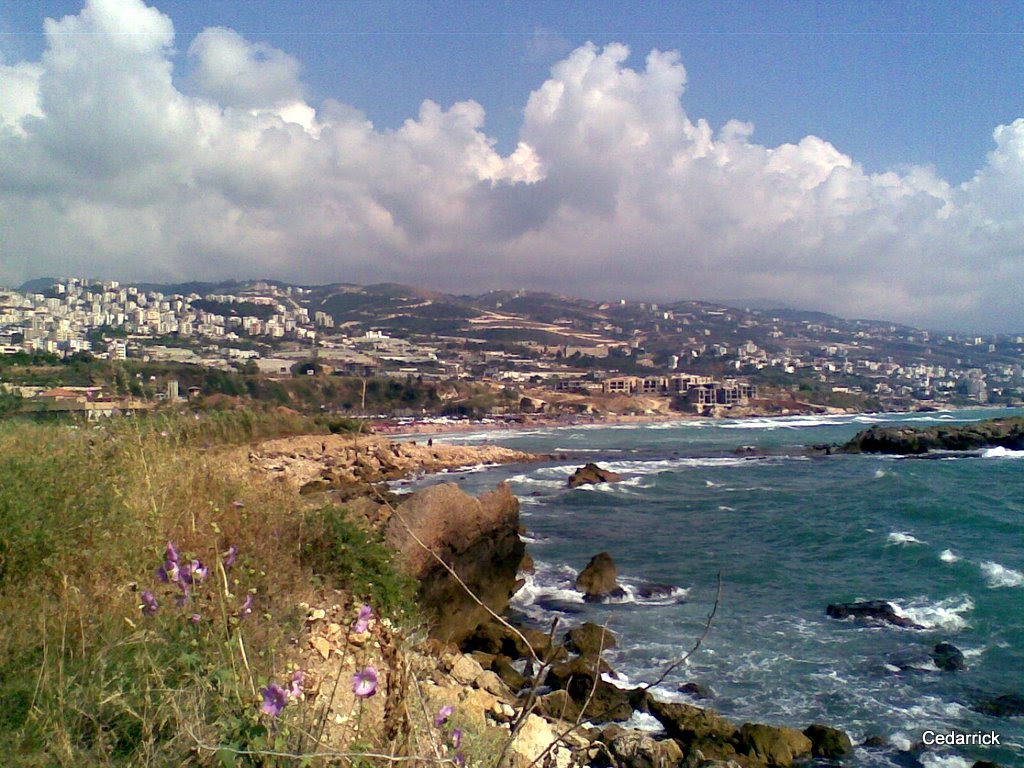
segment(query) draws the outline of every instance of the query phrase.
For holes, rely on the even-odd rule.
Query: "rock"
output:
[[[617,569],[613,560],[608,552],[600,552],[592,558],[579,574],[575,583],[575,588],[584,594],[585,598],[600,598],[622,591],[617,582]]]
[[[602,738],[617,765],[633,768],[665,768],[676,763],[669,755],[678,753],[681,758],[681,749],[670,739],[666,741],[676,749],[665,747],[648,733],[641,731],[626,729],[616,726],[609,726],[602,734]]]
[[[491,668],[501,679],[508,688],[513,692],[517,692],[524,688],[528,682],[525,676],[518,671],[513,665],[512,660],[508,657],[500,654],[493,657]]]
[[[567,650],[585,657],[597,657],[602,651],[617,647],[617,642],[613,633],[604,627],[587,622],[580,626],[569,630],[565,635],[564,642]]]
[[[527,552],[525,552],[518,568],[518,573],[531,574],[535,573],[535,565],[533,557]]]
[[[417,540],[421,542],[453,569],[472,592],[495,613],[501,614],[506,608],[516,582],[516,572],[526,549],[519,535],[519,504],[506,483],[496,490],[473,499],[454,484],[439,484],[416,492],[401,502],[384,527],[384,541],[400,554],[404,569],[420,582],[419,603],[431,621],[430,632],[435,639],[458,644],[490,616]]]
[[[581,657],[553,666],[549,671],[545,682],[549,686],[567,691],[571,699],[581,708],[586,705],[585,716],[592,720],[600,722],[613,722],[629,719],[633,711],[628,692],[609,683],[600,678],[595,671],[594,659],[588,660]],[[601,672],[611,671],[609,667],[602,661],[597,663]]]
[[[710,688],[694,682],[687,682],[678,687],[678,691],[696,699],[701,700],[714,698],[714,693]]]
[[[803,734],[812,742],[811,754],[815,757],[834,759],[839,758],[852,751],[853,747],[850,737],[844,732],[838,729],[819,724],[814,724],[804,729]]]
[[[995,717],[1015,717],[1024,715],[1024,696],[1017,694],[1005,694],[982,702],[974,707],[975,711]]]
[[[956,671],[966,669],[965,657],[960,649],[948,642],[943,642],[936,645],[932,652],[932,659],[937,667],[941,670],[946,671]]]
[[[593,463],[588,463],[576,470],[568,479],[568,488],[574,488],[587,484],[596,484],[608,482],[620,482],[622,478],[619,474],[603,468]]]
[[[513,768],[524,767],[534,764],[540,764],[542,755],[548,753],[552,760],[552,765],[562,768],[568,766],[571,759],[570,751],[560,746],[549,748],[556,740],[556,734],[553,728],[542,718],[533,714],[529,714],[523,723],[522,727],[511,742],[509,748],[517,759],[510,762]]]
[[[476,681],[484,671],[478,662],[469,656],[459,654],[452,661],[450,671],[451,676],[459,683],[465,685],[469,685]]]
[[[707,757],[713,759],[728,759],[736,754],[734,741],[738,735],[738,728],[732,723],[713,710],[700,708],[689,704],[661,702],[649,696],[648,701],[648,710],[663,726],[668,736],[678,741],[686,753],[698,748]]]
[[[580,713],[580,708],[565,690],[556,690],[537,698],[536,710],[540,714],[549,718],[572,722],[576,721]]]
[[[791,728],[745,723],[740,730],[737,749],[742,753],[763,761],[769,765],[784,768],[792,765],[794,761],[811,754],[812,748],[812,741],[801,732]]]
[[[495,672],[488,670],[484,670],[474,681],[474,686],[499,698],[507,700],[512,700],[512,694],[500,677]]]
[[[999,764],[991,761],[983,760],[977,760],[972,766],[972,768],[1000,768]]]
[[[635,587],[635,593],[636,597],[643,600],[662,599],[672,597],[676,591],[676,587],[670,585],[651,583],[643,583]],[[682,602],[681,595],[677,602]]]
[[[903,628],[924,629],[924,627],[905,617],[899,615],[889,602],[882,600],[871,600],[858,602],[834,604],[827,605],[826,614],[830,617],[838,619],[844,619],[849,617],[866,619],[877,622],[886,623]]]
[[[947,425],[922,428],[900,427],[873,427],[859,433],[841,447],[842,451],[850,453],[878,453],[907,455],[922,454],[931,450],[966,451],[992,447],[1003,447],[1013,450],[1024,450],[1024,417],[1007,417],[953,427]]]
[[[687,755],[685,760],[681,763],[679,768],[745,768],[741,764],[733,760],[728,760],[706,759],[703,753],[699,750],[694,750]]]

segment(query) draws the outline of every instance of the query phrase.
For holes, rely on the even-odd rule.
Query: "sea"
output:
[[[685,420],[652,424],[499,430],[437,436],[435,442],[496,444],[563,457],[537,464],[479,467],[405,482],[396,490],[440,481],[455,482],[474,495],[507,480],[520,499],[524,538],[537,567],[513,599],[512,610],[522,621],[548,630],[556,618],[559,632],[586,621],[607,625],[618,636],[618,647],[605,653],[616,684],[627,687],[653,682],[697,644],[714,609],[712,624],[698,650],[653,690],[660,698],[709,706],[737,722],[759,722],[803,728],[816,722],[844,729],[859,746],[844,766],[970,768],[977,759],[1024,767],[1024,717],[990,717],[972,708],[1003,693],[1024,695],[1024,453],[998,449],[929,458],[869,455],[807,455],[804,446],[841,443],[874,424],[918,426],[962,424],[1021,411],[979,409],[928,413]],[[578,572],[602,550],[612,555],[627,596],[609,604],[585,604],[572,587]],[[923,630],[826,617],[828,603],[884,599]],[[622,482],[568,489],[567,477],[588,460],[622,475]],[[926,733],[997,734],[1000,746],[921,746]],[[943,673],[933,663],[930,651],[940,642],[951,642],[965,654],[966,670]],[[698,700],[679,690],[687,682],[707,687],[712,698]],[[659,724],[648,715],[637,714],[628,725],[655,730]],[[643,584],[668,586],[656,599],[641,598]]]

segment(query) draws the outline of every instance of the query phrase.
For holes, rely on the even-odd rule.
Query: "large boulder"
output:
[[[579,657],[570,661],[552,666],[545,679],[545,683],[552,688],[565,690],[574,703],[581,709],[585,708],[584,714],[588,719],[600,722],[614,722],[627,720],[632,716],[633,710],[628,691],[621,689],[602,679],[599,675],[611,669],[602,661]]]
[[[617,647],[617,642],[615,636],[611,631],[604,627],[587,621],[582,625],[569,630],[566,634],[564,640],[566,649],[583,657],[592,658],[599,656],[601,652]]]
[[[628,768],[666,768],[677,763],[678,746],[671,740],[658,741],[650,734],[642,731],[623,728],[612,724],[602,731],[601,739],[607,747],[610,755],[614,760],[614,764]]]
[[[812,750],[812,741],[801,732],[791,728],[747,723],[740,730],[738,749],[742,753],[762,761],[768,765],[783,768],[793,765],[794,761],[810,755]]]
[[[827,606],[826,613],[829,617],[840,619],[850,618],[863,619],[880,623],[885,623],[904,628],[923,629],[924,627],[897,613],[895,609],[889,602],[882,600],[872,600],[848,603],[831,604]]]
[[[805,729],[803,733],[810,741],[812,745],[811,753],[815,757],[830,759],[837,759],[853,751],[852,739],[844,732],[832,727],[820,724],[813,724]]]
[[[736,755],[735,743],[739,732],[737,726],[713,710],[682,703],[664,702],[648,697],[647,704],[648,712],[660,722],[668,736],[678,741],[687,753],[699,749],[707,759],[729,760]]]
[[[593,463],[588,463],[575,471],[568,479],[568,487],[575,488],[582,485],[621,481],[621,475],[601,467]]]
[[[579,574],[575,583],[576,589],[584,594],[585,600],[596,601],[624,594],[617,581],[617,568],[610,554],[606,552],[600,552],[592,558]]]
[[[499,614],[505,610],[516,584],[516,573],[526,548],[519,535],[519,504],[508,485],[503,483],[494,491],[472,498],[455,485],[446,483],[429,487],[413,494],[399,504],[383,529],[385,542],[400,554],[400,561],[408,573],[420,582],[419,597],[421,606],[431,621],[431,635],[437,639],[458,644],[490,617],[488,612],[477,603],[437,559],[441,559],[450,566],[475,596],[493,611]]]

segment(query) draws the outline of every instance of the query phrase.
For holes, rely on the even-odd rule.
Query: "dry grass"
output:
[[[117,422],[96,428],[4,423],[0,427],[0,699],[0,743],[11,745],[4,764],[32,766],[295,765],[322,751],[315,738],[318,713],[297,704],[277,719],[259,712],[259,689],[273,680],[284,684],[306,628],[306,603],[314,604],[327,591],[342,587],[349,603],[367,598],[397,615],[410,612],[408,584],[395,574],[384,551],[335,509],[316,509],[283,486],[231,471],[217,445],[273,434],[273,428],[248,417],[206,425],[189,417],[163,422]],[[183,562],[200,559],[210,570],[206,581],[194,583],[184,606],[175,605],[181,590],[156,578],[168,541],[174,541]],[[160,606],[155,615],[145,617],[140,609],[145,590],[153,591]],[[390,698],[407,696],[414,684],[407,678],[381,692]],[[398,629],[381,653],[400,654],[402,633]],[[246,595],[253,595],[252,614],[239,618]],[[239,551],[233,567],[221,568],[231,547]],[[378,734],[361,745],[366,753],[380,746]],[[390,707],[409,707],[395,698]]]

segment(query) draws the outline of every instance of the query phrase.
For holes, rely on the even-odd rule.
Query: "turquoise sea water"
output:
[[[607,654],[623,685],[655,680],[666,665],[692,647],[714,602],[719,572],[724,585],[715,623],[701,650],[656,689],[663,698],[689,700],[676,689],[689,680],[710,687],[716,696],[708,704],[735,720],[804,726],[821,721],[847,729],[856,743],[878,735],[889,747],[859,750],[847,766],[925,765],[929,768],[970,766],[976,758],[1024,766],[1024,718],[993,718],[973,711],[970,705],[1004,693],[1024,693],[1024,454],[991,451],[980,457],[937,459],[839,455],[810,458],[800,455],[801,445],[843,441],[872,423],[957,423],[990,417],[997,412],[971,411],[932,414],[692,421],[658,425],[570,428],[444,436],[446,442],[492,442],[532,451],[569,453],[565,461],[482,469],[446,476],[474,494],[507,479],[520,497],[529,550],[538,569],[514,601],[515,609],[544,627],[557,615],[563,627],[584,621],[606,623],[619,635],[619,647]],[[585,606],[571,588],[576,573],[599,550],[612,554],[626,588],[647,581],[678,587],[667,599]],[[914,630],[833,620],[824,615],[829,602],[884,598],[926,629]],[[1003,748],[942,748],[906,754],[926,730],[997,731]],[[568,490],[567,475],[588,459],[624,475],[623,482]],[[968,670],[947,674],[935,669],[928,652],[939,641],[953,642],[966,654]],[[770,455],[749,457],[733,453],[739,446],[756,446]],[[655,727],[654,720],[638,715],[635,725]]]

